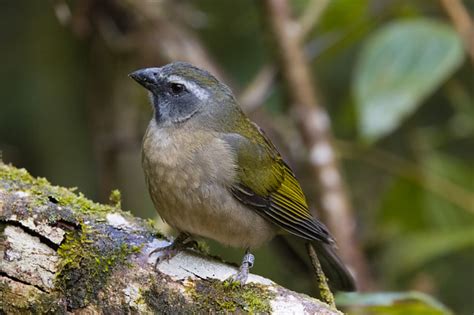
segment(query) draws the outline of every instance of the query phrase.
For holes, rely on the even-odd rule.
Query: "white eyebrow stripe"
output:
[[[209,92],[194,82],[190,81],[187,80],[177,75],[171,75],[168,77],[168,81],[171,82],[182,84],[191,92],[198,98],[201,100],[206,100],[209,96]]]

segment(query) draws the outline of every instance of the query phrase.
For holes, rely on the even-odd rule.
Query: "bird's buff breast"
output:
[[[228,189],[235,179],[236,162],[231,150],[225,142],[210,132],[198,131],[189,131],[185,129],[158,128],[152,120],[144,138],[142,162],[149,191],[154,204],[162,219],[177,230],[195,235],[213,239],[226,245],[238,247],[257,247],[272,238],[275,233],[275,228],[255,212],[247,208],[235,199]]]

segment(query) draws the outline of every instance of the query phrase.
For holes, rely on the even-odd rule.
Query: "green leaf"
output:
[[[337,305],[342,308],[349,314],[362,314],[367,315],[374,314],[388,314],[437,315],[446,315],[452,313],[445,306],[433,298],[425,294],[418,292],[387,292],[383,293],[346,293],[338,294],[336,298]]]
[[[362,138],[368,142],[373,142],[386,135],[396,129],[404,119],[414,112],[425,98],[434,92],[461,64],[464,58],[464,54],[461,40],[455,31],[450,26],[434,20],[421,18],[394,22],[380,29],[368,38],[359,56],[353,79],[353,87],[359,119],[359,128]]]

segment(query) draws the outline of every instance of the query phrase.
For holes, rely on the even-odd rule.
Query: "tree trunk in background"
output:
[[[276,45],[282,74],[287,88],[287,92],[303,137],[310,155],[310,161],[315,180],[319,188],[319,197],[322,217],[335,238],[343,258],[355,272],[357,282],[359,289],[366,290],[372,286],[372,281],[368,271],[367,265],[356,237],[356,223],[353,216],[353,210],[349,201],[332,142],[329,117],[326,111],[321,105],[320,97],[315,93],[315,85],[310,73],[310,66],[307,61],[301,41],[301,33],[298,28],[298,24],[291,18],[290,9],[287,0],[264,0],[264,11]]]

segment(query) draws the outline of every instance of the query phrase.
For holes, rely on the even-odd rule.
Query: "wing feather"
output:
[[[235,198],[287,232],[308,240],[318,240],[329,244],[333,242],[327,228],[310,214],[303,192],[293,172],[283,160],[278,152],[261,131],[257,129],[259,139],[253,142],[238,134],[227,134],[223,136],[234,151],[237,158],[237,181],[230,189]]]

